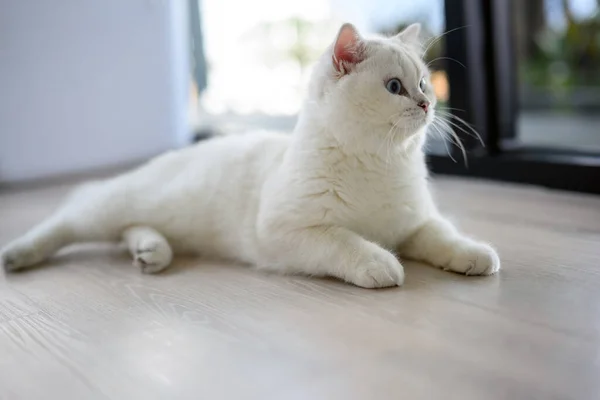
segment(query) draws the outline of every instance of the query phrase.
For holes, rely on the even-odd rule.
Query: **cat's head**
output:
[[[341,126],[359,126],[376,141],[383,139],[379,137],[394,132],[395,140],[403,140],[425,131],[425,127],[433,121],[436,98],[430,82],[430,73],[422,58],[423,49],[419,39],[420,24],[413,24],[397,35],[389,38],[377,37],[367,39],[362,37],[352,24],[343,24],[334,42],[320,60],[312,77],[310,91],[310,101],[327,109],[328,117]]]

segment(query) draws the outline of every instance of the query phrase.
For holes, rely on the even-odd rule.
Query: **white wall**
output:
[[[185,143],[187,136],[187,107],[189,78],[187,0],[0,0],[0,181],[14,181],[37,178],[136,160]]]

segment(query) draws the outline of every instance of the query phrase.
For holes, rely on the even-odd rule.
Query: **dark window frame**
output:
[[[600,154],[520,145],[518,141],[516,122],[518,108],[516,62],[513,51],[511,16],[511,0],[445,0],[446,31],[452,31],[446,35],[446,56],[459,62],[448,62],[447,69],[450,85],[450,104],[456,115],[466,120],[481,134],[485,146],[470,136],[457,131],[469,152],[468,163],[461,163],[462,157],[454,148],[456,163],[448,156],[431,154],[427,157],[432,173],[466,176],[545,186],[550,188],[600,194]]]

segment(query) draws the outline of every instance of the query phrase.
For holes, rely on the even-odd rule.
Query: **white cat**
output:
[[[110,180],[88,184],[76,191],[54,215],[8,246],[3,253],[3,263],[7,272],[43,261],[63,246],[81,241],[126,241],[136,264],[146,273],[159,272],[169,265],[174,253],[192,253],[241,261],[267,270],[322,276],[332,276],[365,288],[401,285],[404,280],[403,266],[396,257],[424,261],[438,267],[469,275],[494,274],[500,267],[499,259],[492,247],[464,236],[439,214],[429,192],[423,148],[427,127],[434,118],[435,97],[429,82],[429,72],[421,57],[418,24],[412,25],[395,37],[363,39],[352,25],[344,24],[335,42],[320,59],[312,76],[309,93],[293,135],[254,135],[218,138],[160,156],[138,169]]]

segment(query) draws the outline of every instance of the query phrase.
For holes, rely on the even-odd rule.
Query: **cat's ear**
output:
[[[421,23],[413,23],[397,34],[394,38],[412,47],[422,56],[422,45],[420,33],[421,33]]]
[[[413,42],[420,43],[421,23],[413,23],[407,27],[402,31],[396,35],[397,39],[407,42]]]
[[[365,44],[363,40],[355,27],[349,23],[345,23],[340,29],[334,44],[332,59],[334,67],[339,74],[343,75],[349,73],[354,66],[364,60],[365,56]]]

